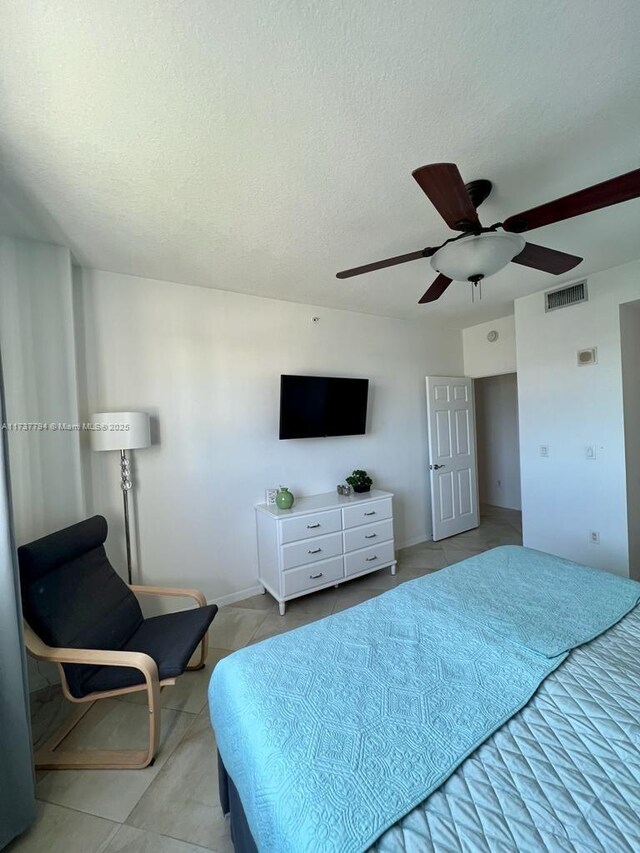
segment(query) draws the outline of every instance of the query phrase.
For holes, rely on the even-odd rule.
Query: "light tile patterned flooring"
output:
[[[360,603],[402,583],[502,544],[521,544],[520,512],[483,506],[481,527],[439,543],[427,542],[398,552],[398,574],[393,578],[386,569],[328,590],[290,602],[285,616],[280,618],[276,604],[269,595],[261,595],[221,609],[211,627],[209,657],[205,671],[186,674],[162,694],[162,741],[154,766],[138,771],[51,771],[37,773],[38,821],[30,831],[7,848],[10,853],[156,853],[195,853],[205,851],[229,853],[233,850],[227,825],[218,801],[215,743],[208,716],[207,687],[213,665],[232,651]],[[145,744],[147,716],[142,693],[97,702],[66,742],[72,748],[140,748]],[[37,744],[56,728],[70,707],[55,686],[33,695],[33,737]]]

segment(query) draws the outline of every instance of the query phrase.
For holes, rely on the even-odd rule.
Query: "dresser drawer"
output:
[[[344,558],[345,562],[345,576],[349,576],[356,575],[369,569],[373,569],[379,566],[383,566],[394,561],[394,549],[392,540],[378,545],[371,546],[365,549],[347,554]]]
[[[310,538],[338,531],[342,529],[340,509],[328,511],[280,520],[282,544]]]
[[[393,539],[393,525],[392,518],[382,521],[349,529],[344,532],[344,538],[345,552],[350,552],[374,545]]]
[[[343,508],[344,522],[344,529],[356,527],[356,526],[390,518],[392,517],[392,505],[391,498],[389,498],[347,507]]]
[[[342,556],[335,558],[321,561],[312,565],[289,570],[283,573],[283,596],[287,597],[308,591],[331,582],[337,582],[344,577],[343,557]]]
[[[297,542],[282,547],[282,566],[284,570],[333,557],[342,554],[342,534],[338,532],[322,537],[316,537],[311,540]]]

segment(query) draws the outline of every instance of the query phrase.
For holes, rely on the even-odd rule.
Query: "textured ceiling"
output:
[[[0,0],[0,231],[69,245],[80,263],[102,269],[397,317],[430,318],[458,328],[511,313],[512,298],[640,257],[640,200],[533,232],[531,239],[587,258],[583,265],[561,279],[512,265],[484,283],[482,303],[471,305],[469,286],[455,283],[439,303],[425,307],[415,304],[434,276],[427,260],[341,282],[333,276],[340,269],[440,242],[451,235],[409,175],[416,166],[442,160],[457,162],[465,180],[486,176],[495,183],[494,193],[479,211],[486,225],[525,208],[640,166],[640,2],[629,0],[252,0]]]

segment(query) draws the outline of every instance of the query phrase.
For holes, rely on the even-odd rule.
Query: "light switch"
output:
[[[592,461],[596,460],[597,456],[597,451],[596,446],[586,446],[585,449],[585,458]]]
[[[547,445],[540,445],[540,456],[543,457],[549,457],[549,446]]]

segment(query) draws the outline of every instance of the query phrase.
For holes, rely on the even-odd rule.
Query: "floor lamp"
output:
[[[110,412],[92,414],[91,446],[94,451],[120,451],[121,488],[123,496],[128,582],[132,584],[132,574],[128,494],[132,487],[129,459],[126,454],[127,450],[141,449],[150,446],[150,423],[148,414],[141,412]]]

